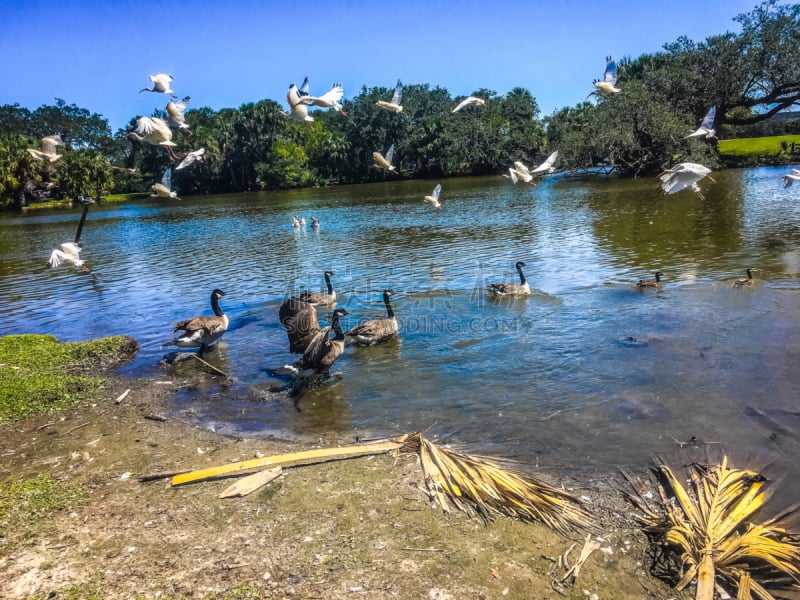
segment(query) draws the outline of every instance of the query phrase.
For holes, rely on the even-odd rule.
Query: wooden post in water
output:
[[[88,212],[89,208],[89,204],[88,203],[84,205],[82,213],[74,240],[74,243],[78,245],[80,238]]]

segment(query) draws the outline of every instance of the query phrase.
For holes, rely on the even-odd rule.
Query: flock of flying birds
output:
[[[329,326],[320,329],[316,308],[336,305],[336,294],[331,283],[332,271],[326,271],[324,275],[328,293],[319,294],[307,291],[287,299],[280,306],[279,317],[289,339],[290,352],[301,354],[301,358],[286,370],[302,377],[312,374],[327,376],[332,365],[341,354],[347,340],[363,345],[372,345],[397,337],[399,330],[391,302],[392,289],[384,290],[383,295],[387,318],[369,320],[345,332],[340,328],[340,318],[350,313],[341,308],[334,309]],[[139,117],[127,136],[130,140],[163,147],[170,161],[177,162],[176,171],[203,161],[204,147],[188,152],[179,161],[174,152],[173,129],[192,135],[184,114],[190,103],[189,95],[178,101],[171,87],[172,76],[167,74],[149,75],[152,87],[139,90],[172,96],[166,106],[167,120],[156,117]],[[197,348],[200,354],[211,348],[227,330],[229,320],[218,304],[225,293],[216,288],[211,295],[212,316],[196,317],[182,321],[175,326],[173,339],[164,345]],[[293,120],[311,123],[314,119],[308,112],[309,107],[332,108],[346,117],[341,101],[344,93],[342,85],[337,83],[321,96],[311,96],[307,76],[300,87],[290,84],[287,94],[289,111],[281,114]],[[701,195],[698,182],[707,177],[714,182],[709,168],[697,163],[682,162],[658,175],[661,189],[669,195],[687,188]],[[554,173],[559,151],[554,151],[537,167],[529,167],[517,160],[504,176],[515,184],[519,181],[535,186],[538,177]],[[89,271],[81,257],[79,239],[87,204],[75,239],[52,251],[49,261],[51,267],[67,264]],[[593,81],[594,89],[587,97],[602,97],[623,92],[617,85],[616,63],[608,56],[603,79]],[[495,283],[487,287],[489,293],[498,296],[528,295],[531,291],[521,268],[526,264],[520,260],[514,265],[521,283]],[[27,149],[34,160],[52,163],[60,159],[57,146],[66,142],[60,134],[42,137],[40,149]],[[171,184],[172,170],[167,168],[160,182],[151,185],[152,196],[180,199]],[[716,138],[714,127],[717,107],[711,107],[698,129],[684,137]],[[398,79],[390,101],[378,100],[377,108],[398,114],[402,112],[403,85]],[[374,165],[389,173],[399,173],[393,162],[394,144],[384,154],[373,152]],[[456,113],[470,106],[478,108],[486,104],[484,99],[470,95],[451,109]],[[440,198],[442,185],[437,183],[431,194],[422,199],[434,209],[443,210]],[[640,280],[635,286],[641,290],[660,287],[662,272],[656,272],[654,280]],[[735,280],[735,287],[748,287],[754,284],[752,269],[747,269],[747,277]],[[794,169],[783,177],[786,189],[800,178],[800,170]],[[305,220],[293,216],[293,227],[305,226]],[[319,228],[319,220],[311,216],[311,227]],[[127,171],[133,171],[134,146]]]

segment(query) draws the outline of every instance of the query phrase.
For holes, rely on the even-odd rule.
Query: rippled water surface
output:
[[[787,474],[783,495],[800,493],[800,303],[800,190],[781,188],[781,170],[764,168],[716,173],[717,183],[704,182],[705,200],[689,192],[661,197],[653,179],[572,181],[551,179],[532,189],[498,177],[442,180],[444,211],[436,212],[421,201],[437,181],[414,181],[273,193],[260,193],[92,206],[81,240],[91,273],[46,267],[50,249],[74,237],[79,211],[30,212],[24,215],[0,215],[0,291],[4,303],[0,333],[52,333],[64,341],[127,333],[140,341],[141,353],[122,373],[163,378],[171,376],[158,365],[175,321],[209,312],[209,294],[216,286],[228,293],[221,302],[232,323],[221,344],[206,359],[235,378],[225,386],[186,370],[177,375],[189,385],[175,400],[174,413],[187,420],[233,434],[307,436],[337,432],[344,438],[420,430],[465,444],[473,452],[517,457],[551,469],[603,473],[646,465],[652,456],[681,457],[680,443],[693,439]],[[341,306],[352,312],[343,325],[383,312],[381,290],[394,288],[401,339],[369,349],[349,347],[336,365],[342,380],[304,395],[299,412],[284,395],[274,393],[271,370],[293,359],[276,312],[285,295],[305,288],[322,289],[325,269],[333,269]],[[534,294],[523,300],[491,301],[482,289],[490,281],[515,281],[515,261],[522,260]],[[657,270],[664,272],[664,290],[640,293],[633,284]],[[730,288],[747,267],[759,268],[755,290]],[[320,218],[321,230],[291,228],[291,215]]]

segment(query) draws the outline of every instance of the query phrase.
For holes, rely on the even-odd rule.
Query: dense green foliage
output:
[[[179,156],[200,147],[206,148],[205,160],[173,174],[173,186],[181,195],[295,187],[375,180],[387,176],[373,165],[372,154],[395,146],[394,161],[403,177],[434,177],[503,172],[515,159],[531,164],[558,148],[560,169],[582,172],[615,171],[628,175],[650,174],[675,161],[690,159],[715,167],[721,163],[713,140],[686,138],[713,104],[718,107],[715,125],[718,137],[729,138],[800,102],[800,4],[780,5],[777,0],[766,0],[749,12],[735,18],[742,31],[711,36],[701,43],[682,38],[665,45],[661,51],[618,61],[620,94],[564,108],[543,119],[533,93],[519,86],[503,96],[483,88],[472,93],[486,101],[485,106],[450,112],[457,101],[446,89],[422,84],[405,85],[402,114],[377,109],[374,102],[390,98],[393,88],[365,88],[343,102],[346,116],[333,111],[312,110],[313,124],[288,120],[277,101],[263,100],[233,109],[190,108],[184,116],[192,134],[180,129],[172,134]],[[60,101],[31,111],[16,105],[0,106],[0,206],[19,206],[37,196],[76,197],[148,191],[171,164],[162,148],[145,144],[132,145],[123,129],[112,135],[106,121],[98,115]],[[54,163],[36,161],[25,151],[44,135],[62,134],[69,143],[58,148],[63,157]],[[796,123],[785,119],[783,130],[769,133],[785,133]],[[165,116],[162,109],[151,116]]]

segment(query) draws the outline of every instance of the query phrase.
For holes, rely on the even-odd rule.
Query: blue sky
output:
[[[0,82],[0,104],[18,104],[31,109],[59,98],[105,116],[113,129],[125,126],[131,117],[148,114],[167,103],[165,95],[137,92],[149,84],[148,75],[163,72],[174,75],[173,88],[178,96],[191,95],[193,108],[204,106],[219,109],[270,98],[286,106],[286,88],[309,75],[312,93],[324,93],[333,82],[342,82],[346,98],[357,94],[363,85],[392,87],[399,77],[406,84],[424,83],[446,87],[454,98],[484,87],[504,95],[516,86],[531,90],[544,115],[582,101],[592,88],[592,79],[602,76],[606,54],[618,58],[653,52],[682,35],[699,42],[711,35],[740,30],[732,18],[755,7],[757,0],[672,0],[668,2],[563,0],[516,2],[413,0],[407,2],[349,1],[194,0],[190,2],[45,0],[0,0]]]

